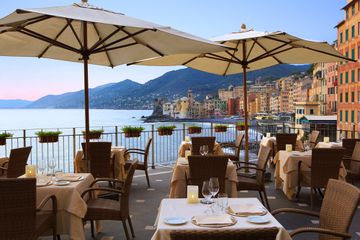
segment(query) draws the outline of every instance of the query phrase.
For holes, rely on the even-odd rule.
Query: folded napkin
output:
[[[258,215],[262,215],[266,213],[267,211],[263,208],[260,206],[252,204],[235,204],[228,207],[228,212],[231,214],[233,214],[241,216]]]
[[[79,181],[82,177],[82,176],[71,174],[65,174],[57,178],[57,181],[71,181],[69,182],[75,181]]]
[[[233,222],[230,215],[225,214],[222,214],[218,215],[202,215],[194,216],[193,219],[196,225],[228,225],[233,224]]]
[[[183,165],[188,165],[189,163],[187,159],[185,158],[178,158],[178,164]]]
[[[50,185],[52,183],[51,180],[45,179],[38,179],[37,177],[36,182],[36,186],[39,187]]]

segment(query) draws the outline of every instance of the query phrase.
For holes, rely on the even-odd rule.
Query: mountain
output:
[[[17,99],[15,100],[0,100],[0,109],[5,109],[20,108],[24,108],[28,106],[28,105],[33,102],[31,101]]]
[[[219,88],[226,88],[230,85],[237,86],[243,84],[243,78],[242,74],[238,74],[227,76],[220,76],[196,70],[189,68],[179,70],[171,71],[159,77],[149,81],[144,84],[140,84],[128,79],[117,83],[111,83],[94,88],[89,90],[90,102],[90,108],[127,109],[151,109],[153,100],[156,98],[175,99],[185,95],[190,87],[193,91],[193,95],[201,101],[205,95],[210,94],[216,95]],[[28,107],[33,108],[83,108],[84,104],[83,90],[75,92],[66,93],[59,95],[48,95],[30,104]],[[263,82],[271,81],[299,72],[304,72],[309,69],[310,65],[277,65],[264,69],[248,72],[247,76],[248,84],[253,84],[256,78]]]

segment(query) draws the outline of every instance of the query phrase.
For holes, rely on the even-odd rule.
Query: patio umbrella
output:
[[[88,73],[88,64],[93,64],[113,67],[122,64],[148,58],[163,56],[170,54],[216,52],[224,50],[221,45],[171,28],[137,19],[121,14],[94,7],[88,4],[86,0],[82,0],[82,4],[74,4],[70,6],[44,8],[36,9],[19,9],[0,20],[0,56],[22,56],[54,59],[77,62],[82,62],[84,67],[84,91],[86,142],[86,152],[88,148],[89,118]]]
[[[236,32],[210,39],[225,45],[233,49],[227,50],[220,53],[192,54],[180,54],[172,55],[131,63],[132,64],[158,66],[185,65],[189,67],[207,72],[225,76],[243,72],[243,77],[245,124],[245,159],[248,160],[248,146],[249,142],[248,129],[247,82],[247,72],[267,67],[278,64],[301,64],[323,62],[354,61],[344,57],[326,42],[318,42],[302,39],[291,35],[285,32],[275,31],[277,32],[265,32],[250,30],[246,30],[244,23],[240,32]]]

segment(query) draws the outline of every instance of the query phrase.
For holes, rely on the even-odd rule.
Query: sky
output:
[[[334,26],[343,19],[344,15],[341,9],[346,4],[346,0],[304,0],[300,1],[278,0],[194,0],[130,0],[126,1],[112,0],[89,0],[89,4],[117,12],[133,17],[172,27],[205,38],[209,38],[240,30],[241,23],[245,23],[250,28],[261,31],[275,31],[280,30],[302,38],[313,40],[322,40],[332,43],[336,38],[336,30]],[[0,99],[18,99],[35,100],[46,95],[63,93],[83,89],[83,67],[81,63],[77,63],[45,59],[13,57],[6,57],[0,56]],[[141,83],[144,83],[169,71],[181,68],[181,67],[120,66],[113,68],[90,65],[89,70],[89,81],[90,87],[94,87],[111,82],[117,82],[128,79]],[[18,8],[36,8],[69,5],[75,0],[33,0],[29,1],[19,0],[0,1],[0,18],[4,17]]]

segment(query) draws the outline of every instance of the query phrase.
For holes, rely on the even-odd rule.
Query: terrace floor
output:
[[[172,166],[163,166],[150,170],[150,174],[151,188],[147,188],[145,177],[142,171],[137,171],[134,177],[131,193],[130,202],[130,208],[131,216],[136,235],[135,239],[140,240],[150,240],[155,230],[154,225],[159,205],[162,199],[168,197],[170,181],[172,173]],[[273,210],[278,208],[289,207],[310,210],[309,201],[309,189],[303,188],[300,197],[299,201],[291,201],[286,198],[282,191],[274,188],[274,181],[266,183],[267,192],[270,205]],[[276,217],[282,225],[288,230],[294,229],[301,226],[316,226],[318,223],[317,219],[310,217],[304,217],[300,215],[285,214],[281,214]],[[111,221],[102,221],[102,232],[97,234],[94,239],[103,240],[107,240],[126,239],[121,222]],[[360,240],[360,206],[358,206],[357,211],[355,215],[350,229],[353,240]],[[257,192],[239,192],[238,197],[258,197]],[[295,239],[317,239],[316,235],[303,234]],[[321,202],[318,194],[315,198],[315,205],[314,210],[318,212]],[[92,239],[90,231],[90,224],[85,224],[86,239]],[[65,236],[62,236],[61,239],[69,239]],[[360,187],[360,181],[355,184]],[[46,240],[51,238],[42,238]]]

